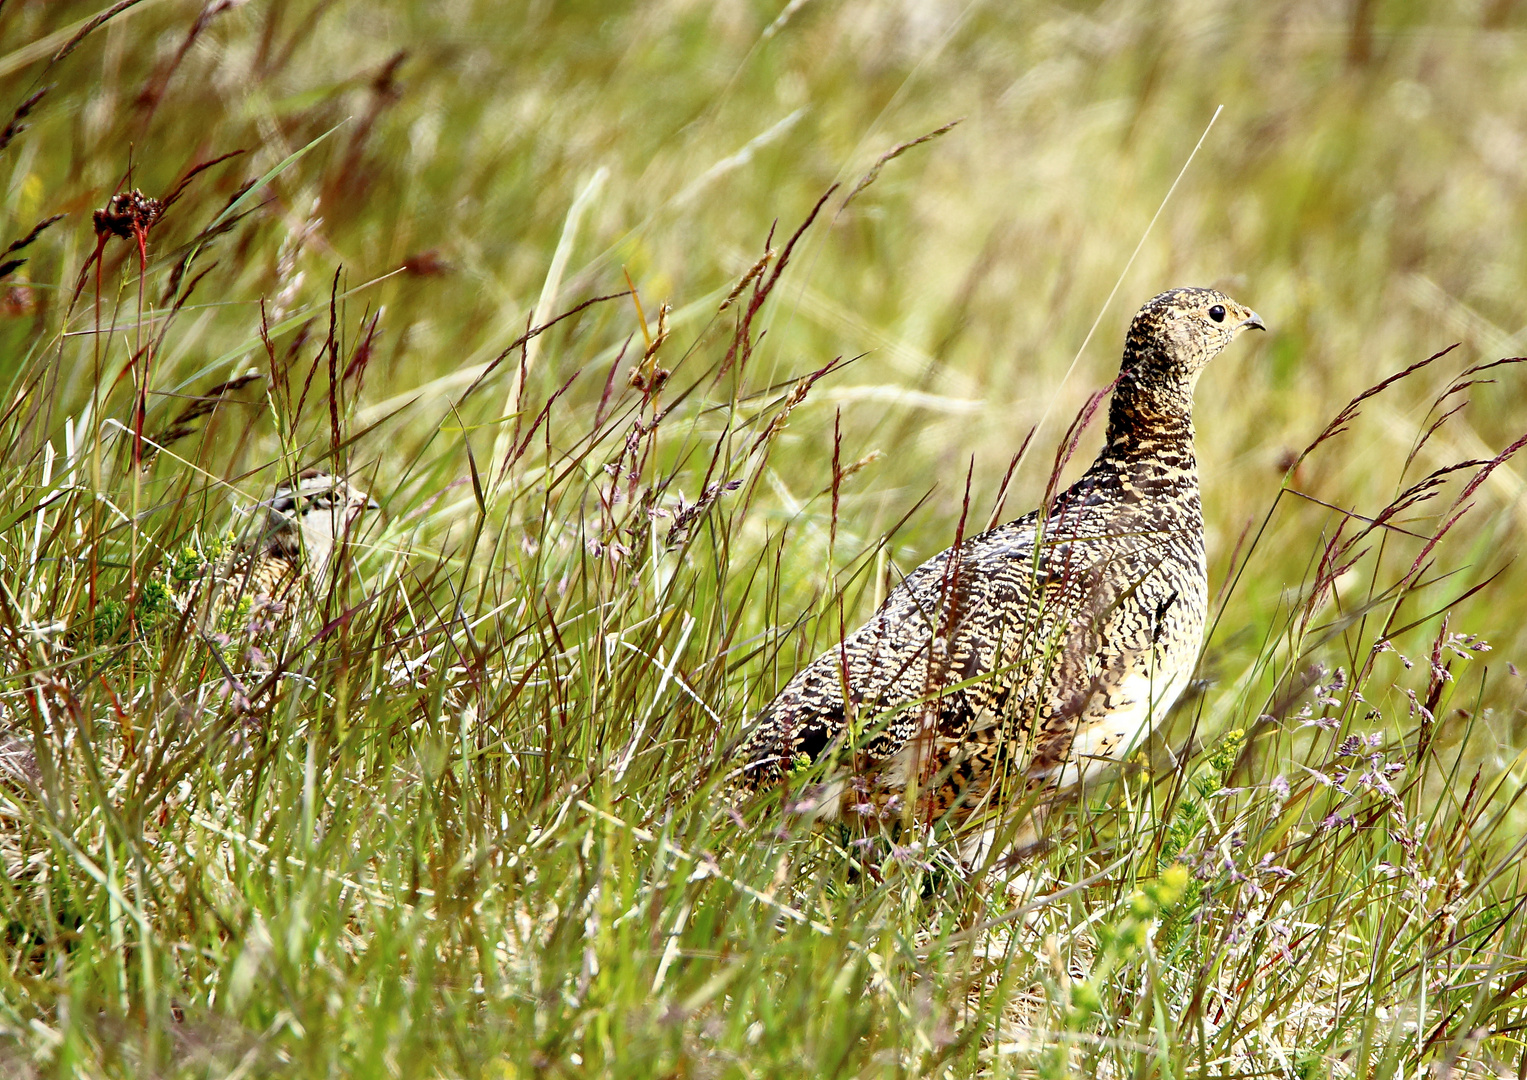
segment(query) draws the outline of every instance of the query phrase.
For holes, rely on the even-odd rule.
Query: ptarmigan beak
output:
[[[1248,317],[1241,322],[1237,328],[1239,330],[1253,328],[1266,331],[1267,328],[1261,317],[1253,311],[1248,313]]]

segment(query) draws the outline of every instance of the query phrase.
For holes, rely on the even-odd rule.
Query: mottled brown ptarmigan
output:
[[[1206,559],[1192,416],[1193,391],[1203,367],[1245,329],[1266,329],[1257,314],[1216,290],[1182,287],[1145,303],[1130,326],[1109,415],[1105,446],[1084,475],[1043,509],[977,535],[922,564],[895,588],[872,619],[798,673],[756,719],[741,748],[744,784],[757,789],[823,758],[837,762],[806,801],[821,816],[944,822],[954,827],[967,862],[982,856],[1000,836],[1009,846],[1033,840],[1032,825],[1010,822],[1012,807],[1045,803],[1128,755],[1169,708],[1189,680],[1201,642],[1208,600]]]
[[[304,579],[313,596],[322,594],[338,545],[353,531],[362,512],[379,507],[376,501],[342,478],[317,470],[307,470],[293,483],[284,483],[255,510],[265,512],[257,519],[254,536],[223,566],[211,575],[211,613],[219,613],[245,597],[278,602],[289,600]]]
[[[175,603],[210,641],[227,613],[242,611],[241,600],[266,606],[256,618],[235,620],[244,625],[231,629],[254,636],[256,626],[269,628],[278,612],[289,616],[282,623],[289,626],[292,603],[322,596],[337,550],[354,534],[360,514],[379,505],[365,493],[343,479],[319,470],[308,470],[295,481],[280,484],[270,498],[256,505],[251,537],[237,544],[232,554],[187,581],[164,568]],[[29,733],[6,731],[0,723],[0,780],[36,784],[42,775]],[[68,641],[76,648],[91,648],[120,641],[123,631],[115,628],[103,633],[98,624],[72,633]]]

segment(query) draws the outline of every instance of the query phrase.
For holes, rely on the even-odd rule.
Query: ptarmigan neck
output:
[[[326,580],[336,543],[335,523],[329,514],[321,512],[311,512],[304,516],[302,523],[302,538],[310,575],[315,591],[320,593],[326,588]]]
[[[1160,376],[1148,364],[1132,369],[1127,366],[1115,389],[1110,407],[1106,444],[1101,457],[1118,463],[1153,461],[1172,469],[1180,469],[1196,477],[1196,461],[1193,444],[1192,387],[1183,380]]]

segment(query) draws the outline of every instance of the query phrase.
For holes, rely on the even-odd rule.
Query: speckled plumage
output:
[[[1263,326],[1256,314],[1215,290],[1177,289],[1152,298],[1132,321],[1110,409],[1106,445],[1087,472],[1048,507],[971,538],[916,568],[889,596],[872,619],[798,673],[757,719],[741,749],[745,782],[754,788],[780,779],[801,761],[836,753],[845,768],[818,792],[822,815],[897,816],[915,790],[918,821],[948,820],[966,836],[990,835],[1008,807],[1037,792],[1068,789],[1129,752],[1179,695],[1197,658],[1207,609],[1207,572],[1191,413],[1193,388],[1204,365],[1243,329]]]

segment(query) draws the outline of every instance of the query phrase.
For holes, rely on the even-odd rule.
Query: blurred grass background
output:
[[[709,370],[732,332],[715,308],[774,235],[776,251],[830,186],[840,184],[758,321],[763,335],[735,407],[763,419],[791,379],[849,357],[790,412],[749,504],[745,550],[779,560],[763,601],[716,586],[743,607],[743,640],[772,633],[782,659],[767,677],[748,667],[725,689],[722,741],[796,664],[837,638],[837,616],[815,620],[844,570],[894,526],[891,557],[905,570],[952,541],[967,472],[983,520],[1015,451],[1038,428],[1006,501],[1010,516],[1039,500],[1056,441],[1085,399],[1115,375],[1123,329],[1139,302],[1174,284],[1216,284],[1261,313],[1273,331],[1218,358],[1198,389],[1198,436],[1214,587],[1228,581],[1240,538],[1258,529],[1284,482],[1320,502],[1285,494],[1208,647],[1206,737],[1250,718],[1233,677],[1257,667],[1342,518],[1332,505],[1374,515],[1405,481],[1457,460],[1492,458],[1527,430],[1520,373],[1498,367],[1403,471],[1435,397],[1463,367],[1520,353],[1527,328],[1527,12],[1511,2],[956,4],[933,0],[701,4],[214,2],[140,0],[92,29],[100,3],[0,2],[0,112],[46,89],[0,157],[0,239],[8,243],[55,213],[0,297],[0,373],[19,384],[49,369],[48,409],[31,436],[56,442],[99,392],[104,416],[132,396],[123,336],[95,352],[92,212],[131,186],[162,198],[195,164],[243,150],[195,179],[148,238],[147,327],[160,326],[175,262],[245,185],[287,164],[249,194],[231,228],[205,241],[196,288],[154,358],[147,429],[163,428],[188,394],[262,363],[261,306],[295,355],[319,344],[337,271],[346,349],[378,327],[351,418],[361,435],[348,458],[419,550],[486,594],[498,567],[563,613],[572,501],[513,507],[492,522],[510,553],[463,566],[476,508],[469,471],[502,445],[519,370],[534,409],[578,372],[545,429],[547,463],[586,435],[622,343],[645,332],[629,299],[594,305],[498,368],[462,410],[451,404],[529,323],[635,284],[649,328],[669,301],[675,386]],[[885,997],[883,970],[834,968],[845,949],[804,936],[758,962],[810,975],[762,983],[710,1039],[741,1053],[766,1031],[760,1058],[788,1071],[838,1060],[894,1074],[902,1058],[875,1058],[876,1043],[918,1047],[948,1020],[937,1008]],[[1500,669],[1527,654],[1527,568],[1514,561],[1527,521],[1520,471],[1509,461],[1493,471],[1446,549],[1446,583],[1407,599],[1405,624],[1503,569],[1487,590],[1451,610],[1452,627],[1491,641],[1493,677],[1458,718],[1482,728],[1469,760],[1508,770],[1526,741],[1520,678]],[[279,477],[276,413],[255,396],[219,417],[193,457],[257,498]],[[409,952],[410,984],[363,965],[351,984],[287,970],[333,1021],[344,994],[428,998],[430,955],[407,922],[367,927],[382,954]],[[1288,475],[1289,465],[1345,402],[1369,385],[1457,341],[1461,350],[1370,402],[1351,428]],[[664,444],[662,471],[683,470],[691,503],[730,388],[696,393],[690,436]],[[140,327],[136,247],[114,242],[104,250],[102,323]],[[248,999],[264,924],[256,919],[208,964]],[[568,1067],[544,996],[523,1012],[538,1049],[513,1055],[521,1071]],[[661,937],[651,937],[622,1000],[632,1009],[665,982]],[[895,159],[845,208],[841,196],[890,149],[957,119],[959,126]],[[347,1035],[289,1072],[371,1068]],[[682,1064],[692,1041],[653,1014],[630,1028]],[[839,525],[828,520],[835,426],[844,464],[876,456],[843,484]],[[1129,258],[1218,106],[1224,109],[1121,283]],[[820,988],[845,979],[873,1005],[822,1010]],[[544,965],[589,974],[577,940],[555,939]],[[472,1074],[502,1046],[441,1054]],[[550,806],[527,798],[513,807],[545,835]],[[672,900],[652,903],[652,934],[678,926]],[[711,974],[700,956],[683,991],[697,998]],[[246,901],[264,918],[287,906],[279,894]],[[542,718],[527,704],[513,721],[533,731]],[[1414,654],[1436,635],[1435,622],[1415,631]],[[629,835],[609,858],[641,859]],[[849,596],[867,615],[875,587]],[[470,1003],[440,1025],[471,1024]],[[299,745],[290,790],[304,790]],[[1095,429],[1070,468],[1091,460]],[[542,763],[545,798],[561,780]],[[673,650],[673,617],[655,640]]]

